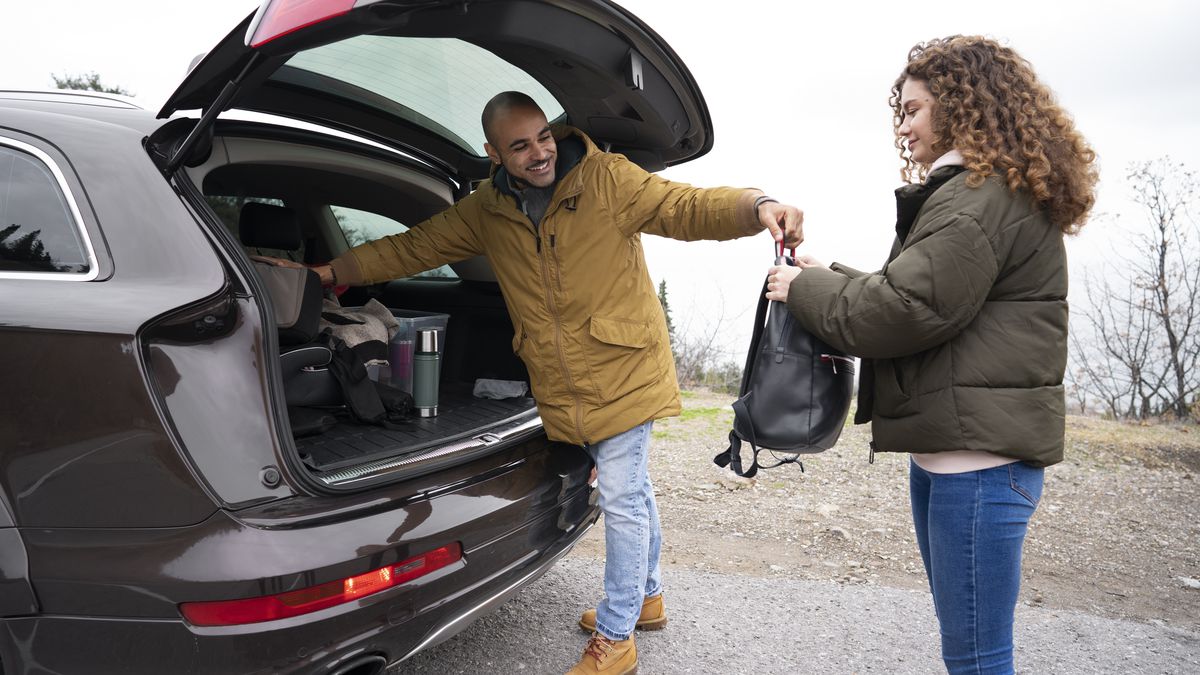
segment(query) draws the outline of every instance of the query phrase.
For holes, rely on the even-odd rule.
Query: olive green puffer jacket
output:
[[[1062,460],[1065,419],[1063,380],[1067,350],[1067,267],[1062,234],[1024,192],[1013,193],[995,176],[976,188],[968,188],[960,166],[937,169],[925,184],[898,189],[898,236],[884,269],[869,275],[844,267],[806,269],[790,284],[788,307],[804,326],[825,341],[863,358],[856,423],[871,422],[875,450],[921,453],[979,449],[1046,467]]]

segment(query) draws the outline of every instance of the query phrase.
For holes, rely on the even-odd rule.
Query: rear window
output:
[[[410,229],[400,222],[379,214],[332,204],[331,209],[346,238],[348,245],[352,247],[390,235],[404,232]],[[438,268],[422,272],[416,275],[423,277],[443,277],[456,278],[457,274],[446,264]]]
[[[303,77],[304,86],[380,109],[437,133],[477,156],[482,157],[484,138],[480,123],[480,114],[488,100],[496,94],[508,90],[522,91],[538,102],[550,121],[562,115],[564,109],[553,96],[529,74],[480,47],[454,38],[416,38],[363,35],[296,53],[271,79],[295,79],[295,68],[320,77]]]
[[[74,275],[87,275],[93,268],[80,224],[57,175],[44,160],[19,147],[25,145],[0,138],[0,272],[35,273],[60,273]]]

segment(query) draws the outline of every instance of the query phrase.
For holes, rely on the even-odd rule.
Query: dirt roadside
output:
[[[732,421],[729,395],[690,391],[685,395],[683,416],[656,423],[650,464],[664,531],[663,560],[668,569],[675,566],[747,575],[924,590],[926,584],[911,525],[907,491],[907,456],[880,454],[868,465],[868,427],[847,427],[836,449],[804,460],[805,473],[790,465],[761,473],[755,481],[740,480],[712,465],[711,458],[721,450]],[[1021,602],[1030,606],[1064,609],[1197,631],[1200,627],[1200,510],[1196,476],[1200,473],[1200,429],[1164,425],[1141,427],[1072,416],[1068,421],[1066,461],[1047,470],[1045,490],[1026,542]],[[603,559],[602,527],[596,527],[572,554]]]

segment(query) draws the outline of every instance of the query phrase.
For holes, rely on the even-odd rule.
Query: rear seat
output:
[[[315,342],[318,334],[323,298],[319,277],[312,270],[279,267],[256,260],[255,267],[270,294],[278,329],[283,381],[287,405],[292,406],[330,406],[343,404],[343,397],[336,381],[327,368],[331,355],[328,348]],[[301,244],[300,224],[293,210],[287,207],[250,202],[243,206],[239,216],[239,236],[246,249],[268,249],[280,251],[297,251]]]

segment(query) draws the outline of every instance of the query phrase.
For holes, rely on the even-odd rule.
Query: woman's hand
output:
[[[801,272],[801,267],[778,265],[769,268],[766,298],[771,301],[786,302],[791,281]]]
[[[796,264],[801,270],[813,267],[827,268],[827,266],[811,255],[802,255],[794,258]]]

